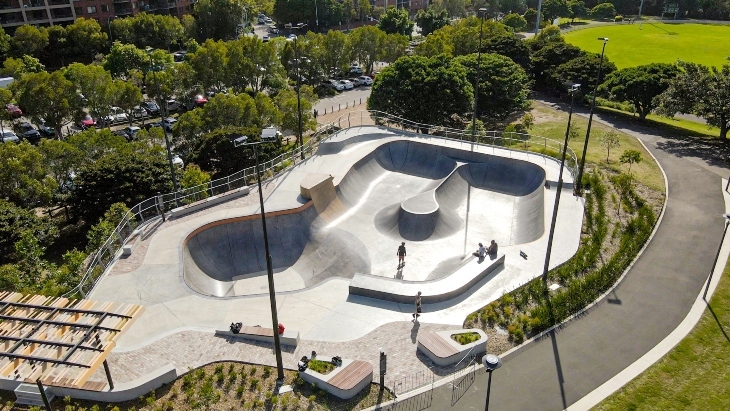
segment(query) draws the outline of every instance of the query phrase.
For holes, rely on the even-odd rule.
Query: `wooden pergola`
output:
[[[9,292],[0,292],[0,376],[25,382],[54,386],[102,391],[107,383],[87,381],[100,367],[104,366],[110,389],[114,387],[106,358],[115,346],[117,340],[143,312],[144,308],[139,305],[50,297]]]

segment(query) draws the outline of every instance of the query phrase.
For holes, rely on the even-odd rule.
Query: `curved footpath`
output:
[[[493,375],[490,410],[558,410],[565,409],[616,375],[652,349],[673,331],[688,314],[710,271],[723,228],[721,216],[725,209],[720,180],[728,172],[715,153],[694,147],[691,141],[657,136],[650,127],[593,116],[595,120],[613,126],[640,139],[657,159],[666,173],[669,189],[665,215],[653,239],[620,284],[589,313],[523,351],[504,357],[504,366]],[[468,392],[452,406],[452,390],[449,384],[437,387],[423,408],[438,410],[452,409],[484,409],[487,374],[481,369]]]

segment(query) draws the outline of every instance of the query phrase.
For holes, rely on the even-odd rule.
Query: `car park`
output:
[[[28,122],[23,122],[18,125],[18,129],[22,132],[22,138],[26,140],[32,144],[38,144],[41,139],[41,135],[39,131]]]
[[[160,109],[158,105],[153,101],[146,101],[141,104],[142,108],[146,110],[148,114],[152,116],[159,115],[160,115]]]
[[[91,116],[87,114],[84,118],[82,118],[78,124],[80,128],[85,129],[96,126],[96,122]]]
[[[349,72],[354,75],[358,75],[358,76],[363,74],[363,69],[356,65],[352,65],[354,66],[351,66]]]
[[[358,78],[351,78],[347,80],[350,81],[353,85],[353,87],[359,87],[361,84]]]
[[[348,80],[346,80],[342,79],[344,80],[340,80],[337,82],[343,86],[345,90],[349,90],[354,88],[353,83],[352,83]]]
[[[322,85],[329,88],[332,88],[338,91],[343,91],[344,89],[344,85],[340,84],[335,80],[331,79],[322,82]]]
[[[128,116],[126,112],[122,108],[118,107],[110,107],[110,114],[103,118],[106,123],[111,124],[123,122],[128,121]]]
[[[170,117],[169,117],[162,120],[162,124],[165,130],[169,132],[172,132],[174,126],[177,121],[177,119]]]
[[[373,79],[367,76],[363,76],[365,75],[358,77],[358,81],[359,80],[361,85],[369,86],[373,84]]]
[[[148,115],[147,110],[143,108],[140,106],[135,106],[132,110],[132,114],[133,118],[137,119],[141,119],[147,117]]]
[[[16,105],[12,104],[6,104],[6,109],[8,113],[11,118],[18,118],[22,116],[23,114],[22,110]]]
[[[125,138],[130,141],[133,140],[137,139],[137,134],[141,129],[140,127],[134,126],[128,126],[121,130],[120,130],[124,135]]]
[[[149,122],[144,125],[145,130],[149,130],[148,131],[152,128],[157,127],[162,128],[162,123],[160,122]]]
[[[173,111],[177,111],[180,109],[180,105],[176,100],[170,99],[171,100],[167,100],[166,105],[167,103],[167,111],[169,112]]]
[[[13,131],[7,130],[3,130],[0,134],[0,138],[1,142],[6,143],[20,143],[20,139],[19,138]]]

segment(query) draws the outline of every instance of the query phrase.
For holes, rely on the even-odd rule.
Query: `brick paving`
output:
[[[272,366],[276,365],[273,349],[274,344],[250,340],[216,337],[213,333],[197,331],[183,331],[163,338],[141,348],[126,352],[112,352],[108,359],[114,381],[121,383],[133,380],[168,364],[173,364],[179,375],[193,369],[212,362],[230,360]],[[438,367],[416,349],[416,341],[418,333],[428,331],[441,331],[458,328],[452,325],[428,324],[420,324],[416,327],[413,322],[395,322],[381,326],[367,335],[355,340],[344,342],[333,342],[301,340],[295,350],[290,346],[282,346],[283,367],[296,370],[297,361],[304,355],[309,356],[313,350],[322,355],[363,360],[373,364],[375,376],[379,375],[379,352],[382,347],[388,356],[388,369],[386,384],[422,371],[427,375],[433,374],[435,379],[441,379],[456,370],[452,367]],[[107,381],[104,372],[100,369],[91,377],[92,381]]]

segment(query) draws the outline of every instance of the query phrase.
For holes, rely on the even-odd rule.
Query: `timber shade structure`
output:
[[[39,380],[45,385],[100,391],[105,388],[105,383],[87,381],[103,363],[109,384],[113,390],[113,385],[106,361],[117,340],[143,312],[143,306],[86,300],[70,300],[66,298],[50,297],[9,292],[0,292],[0,377],[34,383]]]

